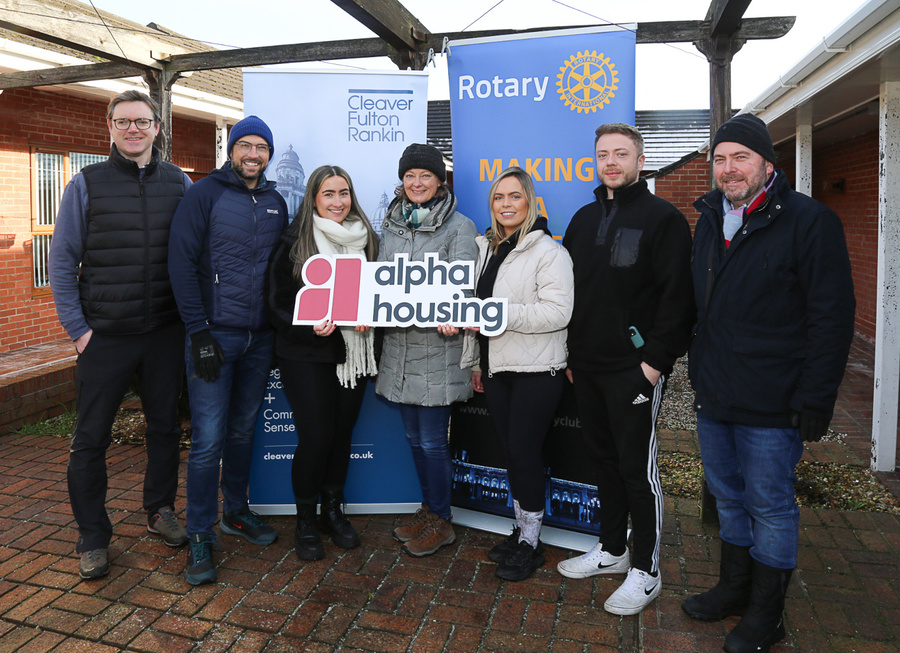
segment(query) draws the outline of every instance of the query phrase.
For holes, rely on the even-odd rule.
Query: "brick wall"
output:
[[[58,323],[52,299],[47,293],[34,293],[32,280],[31,195],[32,190],[31,145],[58,145],[66,149],[109,151],[109,136],[104,119],[106,102],[55,92],[26,89],[10,89],[0,94],[0,241],[0,323],[0,353],[66,337]],[[215,127],[213,123],[176,118],[173,127],[173,163],[205,174],[215,165]]]
[[[874,341],[877,288],[878,192],[878,132],[874,131],[827,147],[814,147],[813,166],[813,197],[832,208],[842,219],[850,253],[857,303],[855,331],[868,341]],[[656,192],[677,206],[685,214],[693,229],[698,215],[691,203],[709,189],[709,165],[704,155],[700,155],[678,169],[656,180]],[[784,170],[793,187],[795,176],[795,146],[793,141],[778,148],[778,168]],[[839,191],[833,186],[844,179],[844,192]]]
[[[60,414],[75,407],[75,366],[72,360],[58,362],[43,369],[38,373],[22,374],[22,379],[15,378],[0,385],[0,435],[8,433],[26,424],[31,424]]]
[[[877,130],[819,150],[814,149],[813,168],[813,196],[833,209],[842,219],[850,253],[857,304],[855,331],[871,342],[875,339],[875,330],[877,287],[878,216],[879,190],[879,136]],[[844,193],[839,192],[831,186],[842,179],[844,180]]]
[[[699,197],[710,190],[710,168],[705,154],[701,154],[677,169],[662,177],[656,178],[656,194],[666,199],[677,207],[687,217],[693,232],[698,214],[692,203]]]

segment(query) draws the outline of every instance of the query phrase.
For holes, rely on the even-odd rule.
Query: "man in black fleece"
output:
[[[637,614],[661,593],[659,562],[663,509],[663,497],[659,479],[655,423],[667,379],[677,358],[687,351],[695,312],[690,269],[691,233],[684,216],[670,203],[653,195],[639,175],[644,163],[642,135],[636,128],[620,122],[602,125],[596,131],[595,148],[600,185],[595,191],[597,200],[581,208],[573,218],[562,241],[574,260],[575,302],[568,337],[568,373],[576,395],[587,452],[596,463],[600,514],[600,542],[584,555],[560,562],[557,570],[567,577],[582,578],[605,573],[627,573],[626,579],[604,604],[606,611],[621,615]],[[630,561],[626,543],[628,514],[633,528],[633,556]]]

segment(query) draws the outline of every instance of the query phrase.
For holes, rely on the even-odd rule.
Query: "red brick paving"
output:
[[[61,653],[131,651],[170,653],[317,651],[551,651],[555,653],[598,651],[718,651],[735,617],[720,623],[695,622],[681,612],[680,603],[688,594],[713,585],[718,565],[715,532],[700,522],[697,501],[668,497],[663,542],[663,594],[642,615],[616,618],[601,607],[619,579],[568,580],[555,573],[555,563],[572,554],[549,546],[546,566],[523,584],[497,580],[485,553],[497,537],[459,527],[457,543],[422,561],[404,556],[390,536],[395,516],[352,516],[364,544],[351,552],[326,544],[326,560],[302,564],[291,552],[292,520],[288,517],[270,518],[281,538],[266,550],[225,535],[217,558],[221,583],[194,588],[183,581],[184,550],[172,550],[147,533],[139,502],[145,453],[140,446],[114,445],[110,450],[111,481],[108,504],[116,533],[110,547],[112,571],[104,580],[85,582],[78,579],[74,531],[65,488],[66,439],[8,434],[0,438],[0,651]],[[800,563],[787,595],[787,639],[773,652],[900,651],[900,516],[802,508]],[[818,443],[804,455],[809,459],[866,465],[871,404],[871,346],[857,341],[842,391],[833,428],[848,435],[843,443]],[[663,433],[663,449],[696,452],[696,439],[691,432]],[[880,476],[891,487],[900,488],[896,472]],[[183,483],[178,508],[183,511]]]

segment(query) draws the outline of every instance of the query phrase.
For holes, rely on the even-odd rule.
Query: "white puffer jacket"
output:
[[[544,231],[536,230],[526,234],[500,265],[492,293],[494,297],[506,297],[508,301],[508,318],[506,331],[491,338],[488,355],[489,370],[482,370],[485,374],[504,371],[521,372],[537,372],[554,371],[565,367],[567,358],[567,326],[572,314],[574,295],[573,265],[567,250]],[[467,331],[461,362],[462,367],[477,367],[479,363],[479,347],[475,332]],[[475,276],[479,279],[488,258],[488,239],[483,235],[476,238],[479,250]]]

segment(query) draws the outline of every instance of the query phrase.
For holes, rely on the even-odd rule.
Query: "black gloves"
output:
[[[792,426],[798,428],[801,439],[805,442],[817,442],[821,440],[823,436],[827,434],[830,420],[814,416],[807,413],[792,411],[791,422]]]
[[[221,365],[224,361],[224,355],[219,344],[209,330],[204,330],[191,335],[192,354],[195,374],[204,381],[213,382],[219,378]]]

